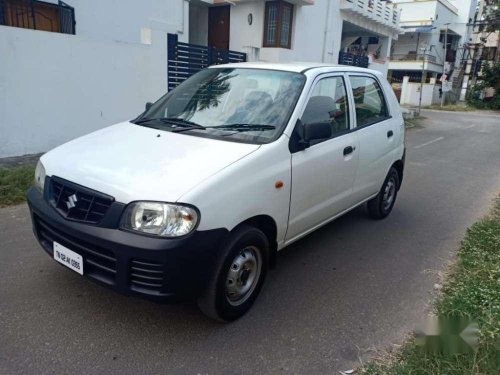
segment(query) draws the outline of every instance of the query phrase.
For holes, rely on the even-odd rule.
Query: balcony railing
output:
[[[405,54],[395,54],[391,55],[391,61],[425,61],[429,62],[436,63],[436,56],[429,54],[424,54],[409,53]]]
[[[75,34],[75,13],[73,8],[61,1],[57,4],[33,0],[0,0],[0,25],[10,26],[30,29],[69,34]]]
[[[338,60],[340,65],[347,65],[368,68],[369,62],[369,57],[365,56],[356,55],[340,51]]]
[[[352,12],[370,19],[383,25],[399,31],[400,10],[394,6],[394,4],[381,0],[341,0],[340,9],[345,11]]]

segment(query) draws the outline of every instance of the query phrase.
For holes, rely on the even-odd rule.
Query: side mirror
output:
[[[150,109],[153,104],[154,103],[148,102],[145,104],[145,107],[146,111]]]
[[[320,122],[318,123],[314,123],[304,124],[304,128],[303,137],[304,141],[308,143],[313,140],[324,139],[330,138],[332,134],[331,126],[329,122]]]
[[[289,145],[289,149],[291,153],[298,152],[304,150],[310,146],[310,142],[314,140],[330,138],[332,133],[331,126],[329,122],[316,123],[304,124],[299,118],[290,138]]]

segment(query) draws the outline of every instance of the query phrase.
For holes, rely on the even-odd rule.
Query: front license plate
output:
[[[53,242],[53,256],[55,260],[73,270],[83,276],[83,260],[82,256],[56,242]]]

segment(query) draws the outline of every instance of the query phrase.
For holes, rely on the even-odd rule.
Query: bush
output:
[[[481,81],[472,87],[469,92],[467,98],[467,103],[472,106],[479,109],[489,109],[500,110],[500,62],[493,65],[485,64],[483,65],[481,73]],[[495,93],[493,97],[486,100],[480,97],[483,92],[487,87],[492,87],[495,89]]]

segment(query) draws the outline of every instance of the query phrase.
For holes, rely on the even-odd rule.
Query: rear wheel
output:
[[[248,225],[242,225],[233,232],[223,248],[210,281],[204,294],[198,300],[199,307],[207,316],[220,321],[231,321],[237,319],[246,313],[252,306],[259,293],[267,273],[268,265],[269,244],[266,235],[258,229]]]
[[[382,187],[377,196],[372,199],[367,203],[368,211],[369,215],[374,219],[383,219],[389,215],[395,203],[397,195],[400,180],[398,172],[395,168],[391,168],[386,178]]]

